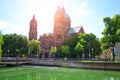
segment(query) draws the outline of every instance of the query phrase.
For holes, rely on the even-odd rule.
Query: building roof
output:
[[[78,27],[74,27],[70,28],[70,30],[66,33],[69,34],[78,33],[82,27],[83,26],[76,26]]]

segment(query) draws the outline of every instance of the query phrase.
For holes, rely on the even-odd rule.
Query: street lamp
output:
[[[92,61],[93,59],[93,51],[94,49],[92,47]]]
[[[90,57],[90,37],[89,39],[89,59]]]
[[[10,50],[7,50],[8,54],[8,58],[9,56],[9,54]]]
[[[18,57],[19,49],[15,50],[17,51],[16,58],[16,65],[18,65]]]
[[[90,59],[90,52],[89,54],[89,61]]]
[[[83,55],[83,59],[84,61],[85,54],[83,52],[82,57]]]

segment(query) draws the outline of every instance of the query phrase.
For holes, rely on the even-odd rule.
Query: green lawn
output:
[[[92,70],[76,69],[66,68],[55,68],[51,67],[53,68],[39,67],[12,67],[10,68],[0,68],[0,80],[120,80],[120,72],[110,71]]]

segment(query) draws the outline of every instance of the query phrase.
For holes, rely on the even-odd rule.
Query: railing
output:
[[[49,66],[53,66],[68,67],[82,68],[95,69],[102,69],[106,70],[108,69],[115,70],[119,70],[120,72],[120,62],[105,61],[92,61],[88,62],[90,61],[85,62],[80,60],[82,59],[75,59],[70,58],[68,59],[60,58],[58,59],[59,58],[55,59],[52,60],[47,58],[43,59],[35,58],[22,58],[18,57],[18,59],[15,57],[3,57],[1,61],[7,61],[5,62],[1,62],[0,65],[2,64],[5,65],[3,64],[8,65],[19,65],[23,64],[23,65],[27,63],[29,63],[31,65],[38,65]]]
[[[86,58],[82,59],[84,58],[78,58],[80,59],[76,58],[41,58],[35,57],[37,58],[29,57],[30,58],[26,57],[22,58],[24,57],[3,57],[2,56],[1,61],[17,61],[15,60],[20,61],[28,61],[26,60],[31,61],[29,60],[33,61],[37,61],[35,60],[39,61],[37,60],[42,61],[64,61],[71,62],[72,60],[72,62],[76,61],[74,62],[78,61],[87,60],[85,61],[90,60],[92,59]]]

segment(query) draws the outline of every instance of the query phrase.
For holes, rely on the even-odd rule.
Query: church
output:
[[[54,30],[50,33],[45,33],[42,35],[40,35],[39,40],[40,40],[40,44],[42,51],[42,58],[48,58],[49,56],[49,52],[52,46],[56,46],[58,48],[60,47],[66,38],[73,37],[77,36],[79,33],[85,33],[83,27],[81,26],[71,27],[71,20],[70,16],[66,13],[64,6],[62,5],[63,6],[58,6],[58,7],[55,13],[54,18]],[[37,40],[37,20],[35,19],[35,15],[33,15],[33,17],[31,21],[30,22],[29,36],[29,40]]]

